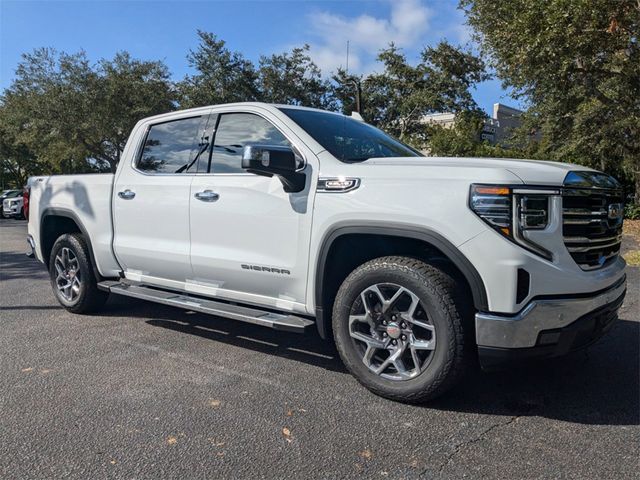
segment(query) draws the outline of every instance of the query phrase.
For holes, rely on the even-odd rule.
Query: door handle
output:
[[[123,199],[128,200],[135,198],[136,193],[128,189],[125,190],[120,192],[118,192],[118,196]]]
[[[195,198],[202,201],[209,202],[214,202],[218,200],[220,195],[210,190],[203,190],[205,191],[195,193]]]

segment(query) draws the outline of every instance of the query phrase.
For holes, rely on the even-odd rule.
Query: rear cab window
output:
[[[144,144],[136,165],[137,169],[145,173],[156,174],[169,174],[196,173],[198,166],[198,160],[209,147],[208,139],[203,136],[201,128],[206,116],[197,116],[184,118],[151,125],[147,133]]]

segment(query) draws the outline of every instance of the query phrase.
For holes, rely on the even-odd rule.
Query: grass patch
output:
[[[640,220],[625,220],[623,226],[623,233],[630,236],[639,242],[640,238]]]
[[[632,250],[623,255],[623,257],[629,266],[640,266],[640,250]]]

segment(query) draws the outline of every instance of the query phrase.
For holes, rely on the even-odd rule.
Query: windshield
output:
[[[280,110],[288,116],[334,156],[343,162],[358,162],[377,157],[413,157],[422,156],[419,152],[372,126],[345,116],[319,111],[289,108],[280,108]]]

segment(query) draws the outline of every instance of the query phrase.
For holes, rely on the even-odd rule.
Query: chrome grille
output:
[[[614,260],[619,254],[622,235],[622,222],[621,209],[623,201],[622,192],[616,190],[567,188],[563,190],[563,230],[564,242],[573,259],[584,270],[592,270],[600,268]]]

